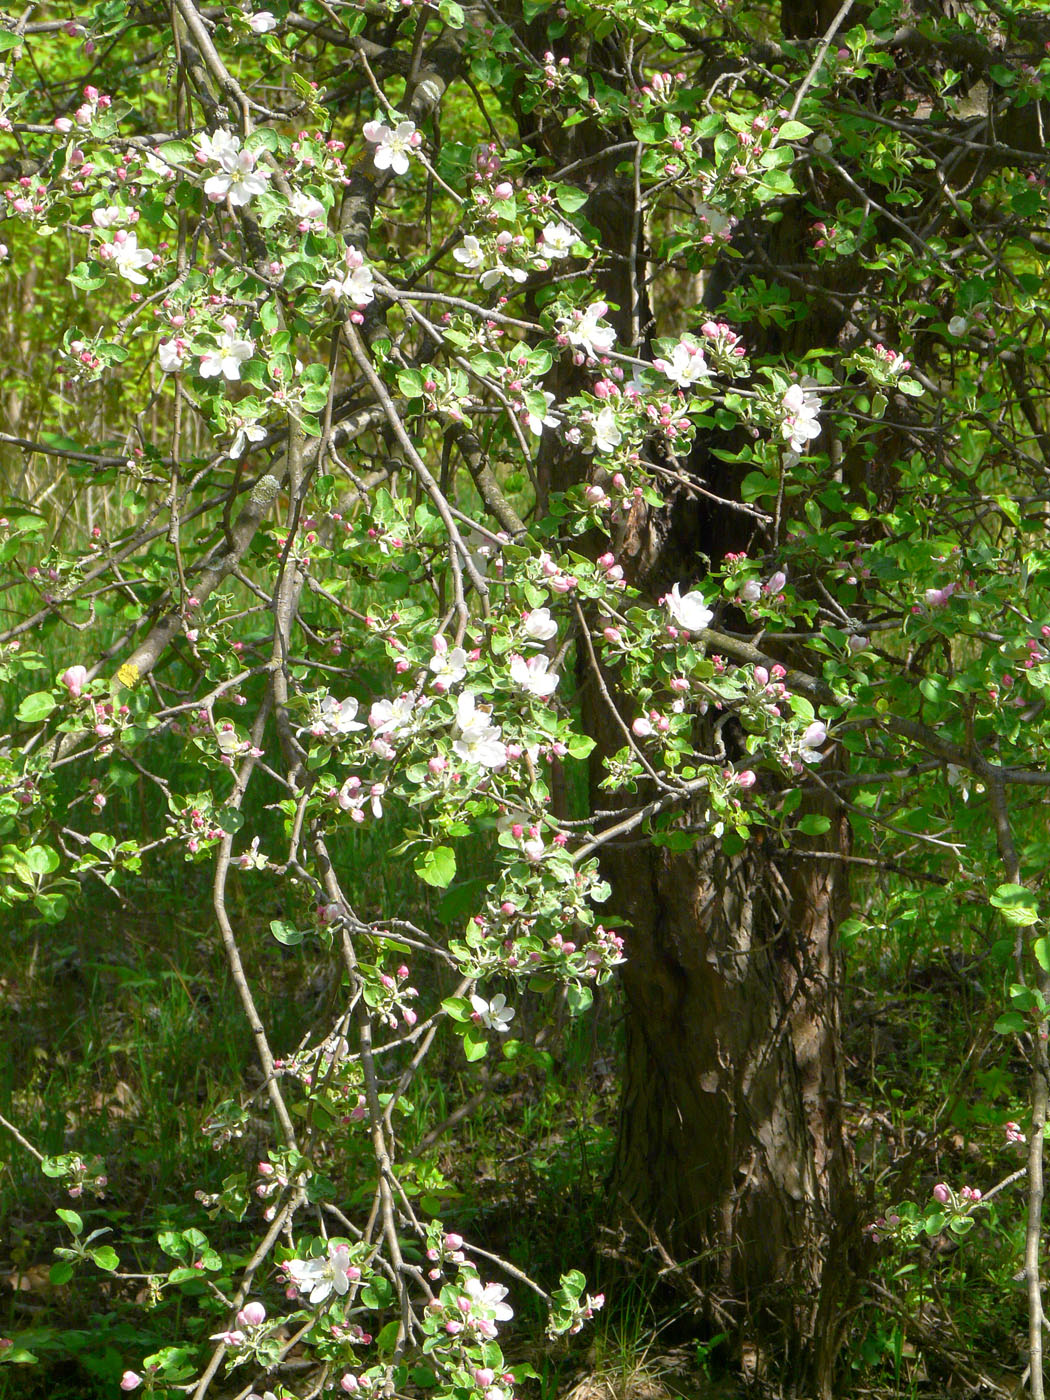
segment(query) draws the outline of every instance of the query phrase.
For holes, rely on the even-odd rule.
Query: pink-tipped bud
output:
[[[74,665],[66,670],[61,677],[61,681],[66,686],[73,697],[78,697],[82,692],[83,686],[87,683],[88,675],[87,669],[82,665]]]

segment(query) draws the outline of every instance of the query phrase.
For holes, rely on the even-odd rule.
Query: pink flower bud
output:
[[[266,1307],[260,1302],[254,1301],[246,1304],[237,1314],[236,1321],[241,1327],[251,1327],[260,1325],[266,1320]]]
[[[947,1184],[943,1183],[939,1183],[933,1187],[933,1195],[935,1200],[942,1204],[948,1204],[951,1200],[951,1191]]]
[[[120,1388],[127,1392],[137,1389],[143,1382],[143,1378],[136,1373],[130,1370],[126,1370],[123,1374],[120,1383]]]
[[[68,689],[73,697],[78,697],[87,681],[88,675],[87,669],[82,665],[74,665],[66,670],[61,677],[61,681]]]

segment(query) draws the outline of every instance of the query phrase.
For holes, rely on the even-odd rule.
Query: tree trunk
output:
[[[779,854],[759,838],[740,854],[726,856],[715,839],[683,856],[656,847],[619,853],[607,862],[615,908],[631,920],[623,982],[626,1004],[626,1061],[615,1187],[628,1214],[647,1228],[676,1262],[689,1267],[717,1316],[741,1324],[740,1344],[774,1347],[791,1372],[828,1395],[838,1338],[833,1295],[850,1290],[842,1271],[853,1219],[842,1130],[838,959],[833,935],[846,891],[841,861]],[[849,839],[841,824],[835,824],[823,842],[830,852]]]

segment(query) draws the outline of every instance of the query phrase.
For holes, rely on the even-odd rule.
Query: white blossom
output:
[[[713,617],[713,612],[706,606],[702,593],[696,590],[681,595],[679,584],[675,584],[671,591],[663,599],[674,622],[683,629],[690,632],[701,631],[709,625]]]
[[[205,182],[204,191],[210,201],[217,203],[227,198],[233,207],[244,207],[255,197],[266,192],[269,176],[269,172],[255,170],[256,156],[251,152],[242,150],[236,153],[229,151],[221,156],[219,171]]]
[[[337,300],[345,299],[360,307],[364,307],[373,301],[375,296],[374,277],[371,267],[366,264],[362,254],[350,244],[344,252],[345,272],[335,274],[321,286],[321,293]]]
[[[522,269],[506,265],[498,257],[494,265],[481,274],[479,278],[480,286],[486,290],[490,289],[506,276],[516,283],[523,283],[527,277],[527,273]]]
[[[237,431],[227,455],[229,460],[237,460],[248,450],[248,445],[263,441],[267,435],[267,431],[260,423],[246,422],[241,424]]]
[[[462,243],[453,250],[453,258],[461,264],[467,270],[476,270],[484,265],[485,259],[485,254],[477,237],[473,235],[466,235]]]
[[[404,694],[392,700],[383,699],[373,703],[369,713],[369,724],[376,733],[382,735],[398,735],[411,729],[414,724],[415,698],[409,694]]]
[[[805,384],[791,384],[782,396],[781,409],[783,416],[781,428],[782,435],[793,451],[800,453],[805,452],[807,442],[820,435],[819,414],[820,401],[818,396],[806,390]]]
[[[711,373],[704,356],[702,348],[692,340],[684,338],[676,344],[671,354],[670,360],[662,359],[655,362],[656,366],[675,384],[682,388],[689,388],[701,381],[710,379]]]
[[[567,325],[565,333],[569,343],[583,351],[587,356],[596,359],[610,351],[615,343],[615,332],[611,326],[598,324],[608,310],[607,303],[600,301],[591,304],[578,320],[574,320]]]
[[[594,446],[597,451],[603,453],[612,453],[624,438],[617,422],[614,410],[610,405],[606,404],[595,417],[591,426],[594,434]]]
[[[821,763],[823,756],[818,749],[827,741],[827,728],[821,720],[813,720],[804,732],[802,737],[799,755],[803,762],[813,765]]]
[[[326,694],[321,701],[319,709],[320,713],[319,724],[325,734],[335,738],[342,737],[351,732],[363,730],[366,726],[356,719],[359,706],[356,698],[350,696],[341,702],[336,701],[332,696]]]
[[[260,35],[270,32],[276,27],[277,21],[275,16],[269,10],[261,10],[251,15],[248,19],[248,23],[253,32]]]
[[[514,1317],[513,1309],[502,1301],[508,1294],[507,1288],[494,1282],[483,1285],[477,1278],[467,1279],[464,1285],[464,1290],[473,1304],[492,1311],[494,1318],[498,1321],[508,1321]],[[504,998],[498,997],[493,999],[493,1006]]]
[[[308,1293],[310,1304],[315,1305],[326,1300],[334,1290],[340,1297],[346,1294],[349,1288],[351,1267],[349,1251],[346,1246],[338,1246],[330,1241],[328,1259],[290,1260],[285,1266],[290,1277],[301,1293]]]
[[[399,122],[393,129],[377,120],[364,124],[363,131],[364,136],[375,145],[373,157],[376,168],[381,170],[392,169],[395,174],[405,174],[409,167],[409,158],[413,149],[419,142],[414,122],[408,120]]]
[[[463,647],[456,647],[449,651],[436,653],[429,662],[429,668],[434,674],[435,680],[440,683],[447,689],[464,679],[467,673],[467,655]]]
[[[122,224],[128,221],[129,210],[120,206],[110,205],[92,209],[92,222],[97,228],[107,229],[116,225]]]
[[[558,630],[557,624],[551,616],[549,608],[544,607],[532,610],[524,619],[524,628],[525,634],[531,641],[542,642],[549,640],[555,636]]]
[[[120,276],[135,284],[145,284],[148,280],[139,270],[153,262],[154,255],[149,249],[138,249],[136,233],[132,232],[117,236],[119,240],[109,245],[110,251],[109,259]]]
[[[553,694],[560,680],[559,674],[548,671],[549,659],[544,653],[529,657],[527,661],[522,656],[513,656],[510,665],[510,675],[513,682],[526,692],[541,698],[547,698]]]
[[[325,208],[320,200],[299,190],[293,190],[290,197],[289,204],[291,213],[298,221],[316,225],[324,225],[326,218]]]
[[[577,236],[571,228],[562,222],[554,221],[545,226],[541,235],[543,242],[543,251],[551,257],[557,259],[563,258],[571,255],[573,245],[577,240]]]
[[[161,342],[158,347],[158,360],[161,370],[166,373],[178,373],[184,368],[187,356],[187,345],[185,341],[177,337],[170,340]]]
[[[219,163],[225,158],[235,158],[240,152],[241,147],[239,138],[224,128],[219,128],[215,133],[202,133],[196,140],[196,153],[199,160]]]
[[[710,234],[717,236],[726,231],[732,223],[732,219],[722,211],[707,204],[702,203],[697,206],[697,217],[706,227]]]
[[[240,380],[240,365],[252,356],[255,348],[253,340],[238,335],[236,324],[232,316],[226,316],[223,321],[223,331],[217,338],[217,348],[204,351],[197,371],[203,378],[212,378],[221,375],[228,380]]]
[[[468,690],[460,694],[457,704],[456,727],[459,736],[453,741],[453,748],[458,757],[467,762],[475,763],[484,768],[495,769],[503,767],[507,760],[506,749],[501,740],[499,727],[490,724],[490,708],[486,706],[477,706],[474,695]]]
[[[506,1033],[509,1029],[509,1024],[516,1014],[515,1008],[506,1007],[506,996],[499,992],[490,1002],[475,994],[470,998],[474,1013],[474,1019],[485,1028],[500,1033]],[[508,1312],[508,1316],[513,1316],[512,1312]]]

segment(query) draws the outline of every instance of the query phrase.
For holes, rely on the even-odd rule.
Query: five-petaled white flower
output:
[[[206,379],[221,375],[228,380],[240,380],[240,365],[250,358],[255,348],[253,340],[238,335],[236,322],[232,316],[223,317],[223,331],[217,338],[217,348],[203,352],[198,369],[199,374]]]
[[[552,258],[560,259],[571,255],[573,245],[577,240],[577,236],[571,228],[562,222],[555,221],[546,225],[542,231],[543,251]]]
[[[805,383],[793,384],[786,390],[781,399],[781,409],[783,416],[781,427],[782,436],[789,443],[792,450],[799,453],[804,452],[809,441],[819,436],[821,430],[819,420],[820,401],[818,396],[808,391]]]
[[[690,339],[684,338],[676,344],[671,354],[670,360],[657,360],[655,364],[672,382],[682,388],[689,388],[698,382],[710,379],[711,375],[701,347]]]
[[[355,697],[349,697],[339,703],[331,696],[326,694],[319,706],[320,716],[317,727],[325,734],[334,738],[341,737],[351,732],[363,730],[366,726],[356,719],[359,706]]]
[[[683,629],[690,632],[696,632],[708,627],[713,617],[713,612],[706,605],[702,594],[697,589],[681,596],[680,584],[676,584],[663,600],[674,622]]]
[[[500,992],[489,1002],[475,994],[470,998],[473,1009],[473,1020],[485,1028],[500,1033],[507,1033],[510,1022],[516,1014],[515,1009],[507,1006],[505,996]],[[508,1317],[514,1315],[508,1311]]]
[[[382,735],[396,735],[410,730],[414,723],[415,698],[410,694],[403,694],[393,700],[382,699],[373,703],[369,713],[369,724],[376,733]]]
[[[475,763],[484,768],[495,769],[503,767],[507,761],[506,749],[500,738],[500,729],[490,723],[490,706],[477,706],[474,695],[468,690],[460,694],[457,704],[456,725],[458,736],[453,743],[453,748],[458,757],[467,762]]]
[[[435,681],[447,689],[464,679],[467,673],[467,655],[463,647],[456,647],[448,651],[436,653],[429,662],[429,668],[434,674]]]
[[[255,169],[256,157],[252,152],[241,150],[235,153],[229,150],[220,157],[220,170],[205,182],[204,191],[210,202],[218,203],[227,198],[233,207],[244,207],[255,197],[266,192],[270,173]]]
[[[414,122],[406,120],[399,122],[394,129],[376,120],[364,124],[363,131],[366,138],[375,145],[373,157],[376,168],[381,170],[392,169],[395,174],[405,174],[409,167],[409,158],[415,146],[420,143]]]
[[[528,693],[541,698],[548,698],[553,694],[558,685],[560,677],[557,673],[548,671],[549,659],[544,653],[529,657],[527,661],[521,656],[513,656],[510,663],[510,675],[513,682]]]
[[[250,444],[263,441],[267,435],[267,430],[260,424],[253,422],[242,422],[237,431],[227,455],[229,460],[238,460],[245,452]]]
[[[622,441],[623,435],[618,425],[613,408],[607,404],[600,411],[594,419],[591,426],[594,434],[594,446],[597,451],[603,453],[612,453]]]
[[[154,255],[149,249],[139,249],[135,232],[117,233],[113,243],[109,245],[111,250],[109,259],[120,276],[135,284],[145,284],[148,280],[139,270],[153,262]]]
[[[556,622],[552,619],[549,608],[543,607],[532,610],[524,619],[524,632],[529,639],[536,642],[543,642],[549,640],[555,636],[558,630]]]
[[[473,235],[466,235],[462,243],[453,250],[453,258],[467,270],[476,270],[484,265],[485,259],[485,254],[477,237]]]
[[[328,1258],[303,1260],[294,1259],[287,1262],[286,1268],[293,1282],[301,1293],[308,1293],[310,1304],[315,1305],[325,1301],[333,1291],[342,1297],[349,1290],[350,1274],[359,1272],[351,1266],[348,1247],[329,1242]]]
[[[362,254],[350,244],[344,251],[345,272],[338,272],[326,281],[321,287],[322,294],[338,299],[347,299],[359,307],[364,307],[373,301],[375,294],[373,273],[371,267],[366,264]]]
[[[566,326],[565,333],[570,344],[584,352],[587,356],[596,359],[610,351],[615,343],[615,332],[611,326],[598,324],[609,308],[605,302],[600,301],[591,304],[581,315]]]
[[[255,13],[248,18],[248,23],[253,32],[260,35],[270,32],[276,27],[277,21],[275,16],[269,10],[262,10]]]

